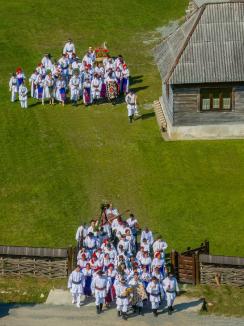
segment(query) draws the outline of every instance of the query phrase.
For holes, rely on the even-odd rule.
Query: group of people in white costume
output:
[[[165,252],[168,246],[161,236],[157,236],[155,240],[153,234],[147,227],[141,231],[139,244],[138,241],[138,233],[140,229],[137,220],[132,213],[124,219],[119,212],[111,203],[103,205],[100,219],[95,220],[91,220],[89,225],[80,225],[77,230],[75,237],[78,245],[77,266],[74,271],[70,274],[68,281],[68,286],[72,295],[72,303],[80,307],[81,303],[81,298],[95,297],[96,308],[98,315],[102,312],[104,304],[109,308],[114,301],[116,303],[118,316],[125,320],[128,318],[128,313],[132,310],[134,314],[138,314],[143,315],[144,307],[150,302],[153,314],[156,318],[161,304],[165,303],[169,316],[173,311],[173,305],[176,295],[179,291],[178,283],[174,276],[168,269],[166,265]]]
[[[108,100],[115,104],[120,95],[126,97],[126,101],[128,108],[128,113],[129,117],[133,117],[136,112],[136,96],[129,89],[129,81],[130,73],[127,65],[122,55],[113,58],[109,56],[109,51],[105,48],[94,49],[90,47],[81,60],[77,55],[75,46],[70,38],[63,48],[62,55],[57,61],[53,60],[51,55],[46,53],[34,70],[32,74],[28,80],[30,85],[30,96],[38,100],[44,105],[48,103],[52,105],[56,102],[65,105],[68,101],[67,95],[69,94],[69,99],[72,105],[76,106],[80,100],[87,106],[93,103],[100,103]],[[9,88],[11,95],[11,102],[15,102],[19,98],[22,109],[28,107],[28,90],[26,84],[26,78],[22,68],[19,67],[12,75],[9,82]]]

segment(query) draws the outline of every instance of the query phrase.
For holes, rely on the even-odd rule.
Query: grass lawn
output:
[[[62,289],[67,289],[67,283],[66,279],[57,279],[51,280],[47,279],[26,277],[22,278],[13,278],[5,277],[0,279],[0,303],[16,303],[20,304],[39,303],[44,303],[48,296],[50,290],[55,288]]]
[[[207,307],[208,313],[212,313],[221,315],[234,316],[244,316],[244,289],[240,288],[225,286],[218,287],[203,285],[195,287],[191,286],[185,286],[186,291],[185,294],[186,296],[200,298],[205,298],[207,303]]]
[[[209,239],[211,253],[244,256],[243,238],[244,202],[244,145],[243,141],[191,141],[169,143],[162,140],[152,110],[146,110],[144,105],[149,104],[160,96],[161,84],[160,78],[150,53],[153,43],[148,42],[157,36],[156,29],[183,15],[187,0],[140,0],[106,1],[92,0],[89,5],[84,1],[10,0],[2,1],[0,15],[0,172],[0,244],[61,247],[74,243],[74,235],[77,225],[82,221],[86,221],[97,214],[102,200],[112,200],[121,210],[129,208],[137,215],[141,224],[148,225],[156,232],[162,233],[171,248],[181,250],[189,246],[199,245],[204,239]],[[33,106],[28,110],[21,110],[18,103],[10,105],[8,89],[9,74],[18,66],[22,66],[28,77],[46,50],[56,57],[60,54],[64,41],[71,36],[74,40],[80,57],[89,45],[97,46],[106,40],[113,54],[122,53],[128,62],[134,81],[133,87],[137,92],[140,104],[140,110],[144,117],[132,125],[128,124],[125,105],[105,105],[74,109],[70,105],[62,109],[58,104],[54,108]]]

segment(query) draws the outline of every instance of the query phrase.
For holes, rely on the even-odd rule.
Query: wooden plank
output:
[[[21,256],[42,257],[55,257],[66,258],[67,256],[67,249],[62,248],[58,249],[54,248],[39,248],[31,247],[11,246],[0,246],[0,256]]]
[[[244,258],[242,257],[223,256],[217,256],[201,254],[200,253],[199,260],[202,263],[216,264],[229,265],[244,266]]]

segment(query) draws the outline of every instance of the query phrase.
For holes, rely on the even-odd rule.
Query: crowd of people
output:
[[[126,320],[128,315],[128,311],[132,309],[134,313],[143,314],[143,308],[149,301],[154,316],[157,317],[159,308],[161,303],[165,302],[169,316],[173,311],[173,305],[176,295],[179,290],[176,278],[167,267],[165,259],[165,250],[169,247],[160,235],[155,240],[153,234],[146,226],[141,232],[137,219],[133,214],[129,214],[128,218],[123,218],[123,216],[111,203],[102,206],[102,213],[99,219],[91,221],[89,226],[83,225],[78,227],[75,237],[78,245],[77,266],[73,272],[69,275],[68,286],[72,295],[72,303],[80,307],[81,300],[81,296],[89,297],[94,296],[95,298],[97,314],[101,313],[104,303],[109,308],[112,302],[116,302],[118,316]],[[140,229],[140,242],[138,233]]]
[[[110,57],[107,47],[95,49],[90,47],[82,59],[77,56],[75,46],[70,38],[63,48],[62,55],[57,61],[54,61],[51,55],[46,53],[34,70],[29,79],[30,89],[30,96],[38,100],[44,105],[48,103],[52,105],[57,102],[63,105],[68,102],[67,96],[69,93],[69,100],[75,107],[81,99],[85,106],[102,101],[107,100],[113,102],[121,95],[126,96],[126,102],[130,107],[133,112],[130,116],[136,113],[136,96],[129,89],[129,81],[130,73],[127,65],[122,55],[115,57]],[[14,102],[19,98],[20,104],[22,108],[28,108],[28,92],[25,74],[21,67],[18,67],[11,77],[9,83],[9,88],[11,95],[11,101]]]

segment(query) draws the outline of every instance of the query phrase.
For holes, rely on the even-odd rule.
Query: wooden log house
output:
[[[187,11],[186,20],[179,28],[154,49],[154,55],[162,80],[162,97],[160,98],[161,110],[167,125],[167,137],[172,140],[183,139],[211,139],[234,138],[244,138],[244,0],[192,0]]]

